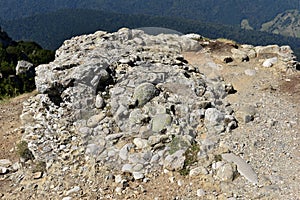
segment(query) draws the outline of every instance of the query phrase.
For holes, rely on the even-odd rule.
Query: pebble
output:
[[[121,171],[124,172],[132,172],[133,168],[132,170],[132,165],[130,164],[125,164],[124,166],[123,164]]]
[[[0,173],[1,175],[9,173],[9,169],[5,167],[0,167]]]
[[[3,167],[9,167],[13,164],[12,163],[10,160],[6,159],[0,159],[0,166]]]
[[[201,197],[205,196],[206,193],[205,192],[203,189],[198,189],[196,193],[198,194],[195,194],[199,197]]]
[[[72,197],[65,197],[63,198],[61,199],[63,200],[72,200]]]
[[[80,187],[78,186],[76,186],[71,189],[67,191],[66,190],[66,194],[67,196],[73,193],[77,193],[76,192],[80,191]]]
[[[37,172],[33,174],[33,179],[38,179],[42,178],[43,174],[43,172]]]
[[[140,172],[134,172],[132,173],[135,180],[139,180],[144,178],[144,174]]]
[[[201,174],[202,175],[207,175],[208,173],[207,169],[205,167],[201,166],[194,168],[190,170],[189,175],[190,176],[194,177],[192,176],[197,176]]]
[[[228,163],[226,164],[225,164],[219,167],[217,171],[217,174],[216,174],[218,178],[222,181],[231,181],[233,180],[234,172],[232,166]]]

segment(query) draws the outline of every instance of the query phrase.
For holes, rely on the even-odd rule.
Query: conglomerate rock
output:
[[[191,34],[182,36],[162,34],[155,36],[150,36],[139,30],[132,30],[124,28],[115,33],[97,32],[93,34],[75,37],[64,42],[61,48],[56,51],[56,59],[51,63],[39,66],[36,70],[36,82],[38,94],[24,102],[24,108],[21,116],[24,148],[30,157],[14,164],[7,160],[0,162],[0,175],[12,181],[13,188],[4,192],[0,191],[0,197],[11,199],[39,199],[43,198],[76,199],[146,199],[146,195],[155,199],[213,199],[270,199],[294,197],[298,188],[295,172],[296,142],[297,113],[293,110],[297,107],[284,101],[274,85],[266,88],[264,82],[276,83],[273,76],[277,76],[279,70],[287,71],[288,67],[299,65],[295,59],[292,50],[287,46],[270,45],[265,47],[255,47],[251,45],[232,45],[231,43],[205,39],[201,35]],[[273,58],[277,60],[268,68],[262,67],[265,61]],[[223,80],[233,82],[227,84]]]
[[[37,159],[51,163],[65,154],[74,154],[79,151],[88,158],[120,170],[124,168],[132,173],[144,174],[157,168],[165,166],[169,169],[182,169],[185,161],[184,153],[191,144],[195,144],[205,151],[207,143],[217,143],[216,139],[210,140],[220,133],[225,131],[230,121],[235,121],[234,117],[226,117],[231,114],[226,112],[225,106],[221,102],[228,92],[226,84],[221,80],[211,80],[205,77],[199,70],[188,64],[180,53],[184,51],[194,51],[202,48],[198,42],[185,36],[167,35],[149,36],[138,30],[132,30],[124,28],[115,33],[97,32],[93,34],[76,37],[66,41],[56,53],[56,59],[52,63],[38,66],[36,70],[36,83],[39,94],[28,101],[24,106],[22,117],[25,130],[24,139],[29,143],[29,148]],[[173,138],[181,137],[185,144],[175,152],[170,148]],[[196,129],[204,125],[209,131],[208,142],[197,139],[204,130]],[[177,164],[172,163],[175,158]],[[208,109],[214,110],[212,114]]]

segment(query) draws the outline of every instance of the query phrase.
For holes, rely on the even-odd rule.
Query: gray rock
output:
[[[200,197],[201,197],[205,196],[206,192],[202,189],[198,189],[197,192],[197,196]]]
[[[170,115],[166,114],[161,114],[154,116],[152,123],[152,129],[154,132],[158,132],[162,130],[168,126],[172,123],[172,117]]]
[[[135,180],[139,180],[144,178],[144,174],[140,172],[133,172],[132,174]]]
[[[171,155],[169,155],[165,158],[164,163],[164,168],[168,169],[169,170],[173,170],[177,171],[182,169],[184,165],[185,157],[184,155],[185,151],[183,150],[179,150],[177,151]]]
[[[24,74],[24,73],[28,74],[26,73],[30,73],[34,74],[34,68],[33,64],[27,61],[21,60],[22,61],[18,61],[16,68],[16,75]]]
[[[207,175],[208,173],[207,169],[205,167],[201,166],[194,168],[190,170],[189,175],[189,176],[193,177],[194,176],[203,175]]]
[[[128,172],[132,173],[133,168],[131,164],[125,164],[124,166],[123,164],[121,171],[124,172]]]
[[[153,84],[149,83],[143,83],[139,85],[138,85],[134,91],[134,94],[133,98],[138,102],[138,106],[142,106],[146,104],[149,101],[156,96],[157,92],[157,90],[155,86]]]
[[[129,151],[132,146],[132,144],[126,144],[120,149],[119,153],[119,157],[123,160],[127,160],[128,159],[128,155]]]
[[[246,52],[243,51],[238,49],[231,49],[232,55],[233,53],[232,58],[233,56],[234,60],[240,61],[238,62],[249,61],[249,58]]]
[[[88,127],[93,128],[97,126],[100,122],[102,120],[105,118],[105,114],[101,113],[97,115],[95,115],[93,116],[88,119],[87,124]]]
[[[95,103],[95,107],[99,109],[103,108],[105,104],[103,98],[102,99],[101,95],[98,94],[96,97]]]
[[[245,72],[246,75],[251,76],[255,76],[256,74],[256,70],[246,69]]]
[[[271,67],[275,64],[277,63],[278,59],[277,57],[273,57],[273,58],[266,59],[263,63],[262,65],[263,67],[267,67],[267,68]]]
[[[130,113],[129,118],[130,123],[135,124],[139,124],[141,123],[143,118],[144,118],[144,115],[143,115],[141,110],[140,109],[136,109],[134,110]]]
[[[217,169],[217,174],[216,174],[218,178],[222,181],[231,181],[233,180],[234,172],[232,167],[231,164],[227,163],[221,166]]]
[[[259,57],[265,54],[266,55],[271,55],[278,54],[280,51],[280,47],[277,45],[270,45],[266,46],[260,46],[254,47],[255,51],[257,52],[257,56]]]
[[[106,143],[107,142],[103,139],[99,139],[97,142],[97,144],[88,144],[86,150],[86,154],[94,156],[96,156],[102,153],[105,147]]]
[[[258,183],[258,179],[257,175],[248,163],[238,156],[235,155],[231,153],[225,153],[227,154],[222,154],[222,159],[226,160],[228,162],[232,162],[237,165],[237,171],[249,181],[254,184],[256,184]]]
[[[136,164],[133,168],[134,171],[137,172],[141,171],[143,168],[144,167],[143,164]]]
[[[208,108],[205,112],[205,116],[204,121],[207,128],[210,134],[211,132],[211,134],[218,133],[216,134],[223,132],[225,129],[224,122],[225,116],[226,115],[217,109],[215,108]]]
[[[76,186],[71,189],[67,191],[66,190],[66,194],[67,196],[73,193],[79,192],[80,191],[80,187],[78,186]]]
[[[238,121],[238,122],[242,123],[246,124],[244,123],[249,123],[249,122],[254,120],[254,117],[257,111],[256,110],[254,106],[248,105],[247,105],[240,107],[240,109],[239,110],[235,112],[235,116]]]
[[[0,166],[3,167],[9,167],[13,164],[12,163],[10,160],[6,159],[0,159]]]

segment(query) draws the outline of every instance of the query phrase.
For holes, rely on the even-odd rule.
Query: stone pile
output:
[[[220,134],[237,127],[237,123],[230,108],[230,103],[224,101],[225,96],[235,91],[231,85],[224,82],[221,78],[209,79],[204,76],[199,69],[189,65],[181,54],[182,51],[196,51],[202,48],[200,44],[188,36],[169,35],[149,36],[138,30],[131,30],[124,28],[115,33],[97,32],[93,34],[76,37],[66,41],[56,53],[56,59],[52,63],[38,66],[36,70],[36,84],[39,94],[26,101],[21,117],[25,131],[23,139],[28,142],[28,146],[37,160],[46,161],[48,169],[57,160],[70,158],[75,155],[80,156],[120,171],[133,174],[135,179],[143,179],[148,173],[164,168],[170,170],[181,170],[185,167],[186,151],[192,146],[197,146],[199,158],[207,155],[209,151],[218,146]]]
[[[286,71],[290,66],[294,67],[298,65],[290,47],[273,45],[258,47],[228,43],[228,41],[208,40],[197,34],[179,35],[163,34],[152,36],[146,34],[142,31],[123,28],[113,34],[100,31],[93,34],[74,37],[66,41],[56,52],[56,59],[51,63],[38,66],[36,70],[36,84],[38,93],[25,102],[21,117],[23,137],[16,149],[21,156],[20,162],[14,163],[6,159],[0,160],[0,174],[4,181],[10,180],[13,189],[0,193],[4,198],[37,199],[44,197],[64,199],[147,199],[146,197],[154,199],[243,199],[276,197],[291,190],[277,190],[276,187],[287,188],[295,178],[291,172],[283,176],[279,169],[293,168],[294,164],[290,164],[293,146],[293,137],[297,132],[291,129],[298,119],[295,107],[275,96],[277,81],[272,82],[279,69]],[[281,137],[283,132],[289,137]],[[297,184],[292,184],[291,188],[296,188]],[[273,84],[266,87],[265,82]],[[294,108],[292,112],[287,112],[290,108]],[[225,82],[221,76],[232,84]],[[292,119],[289,124],[287,119]]]

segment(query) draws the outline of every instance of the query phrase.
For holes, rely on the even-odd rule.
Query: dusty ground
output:
[[[13,162],[19,161],[15,151],[14,150],[17,141],[21,139],[22,133],[18,128],[22,125],[21,124],[19,116],[21,115],[23,107],[22,103],[27,99],[35,93],[27,93],[29,94],[24,94],[12,99],[9,99],[0,101],[0,136],[1,140],[0,145],[0,159],[9,159]]]
[[[265,105],[267,107],[259,109],[267,109],[266,114],[262,113],[259,117],[258,128],[252,127],[255,124],[242,125],[231,134],[228,134],[225,138],[227,142],[234,139],[239,140],[237,132],[244,132],[244,137],[252,141],[251,135],[256,131],[264,127],[261,123],[267,116],[272,115],[278,111],[278,115],[273,117],[280,123],[284,120],[288,122],[296,122],[290,126],[276,129],[276,131],[286,131],[283,133],[274,133],[274,137],[266,138],[262,141],[258,141],[263,145],[267,146],[280,140],[281,134],[287,135],[286,144],[293,147],[293,151],[289,152],[290,158],[279,155],[274,155],[279,159],[274,161],[264,161],[268,164],[275,162],[274,166],[278,167],[279,174],[285,182],[283,186],[289,185],[288,194],[280,193],[289,199],[299,199],[299,171],[299,159],[300,155],[299,142],[300,122],[299,124],[300,102],[300,75],[298,71],[290,73],[280,71],[275,67],[271,69],[263,69],[260,65],[259,60],[251,60],[245,63],[234,63],[225,64],[217,58],[221,52],[227,52],[232,47],[228,46],[214,46],[210,51],[204,52],[185,52],[184,56],[190,64],[199,67],[202,72],[208,76],[213,78],[217,76],[223,77],[226,82],[232,83],[237,92],[226,99],[238,107],[240,104],[258,102],[263,98],[271,102]],[[196,194],[196,191],[201,188],[207,193],[202,199],[227,199],[225,195],[220,192],[221,182],[214,182],[209,176],[187,177],[182,176],[177,173],[170,172],[163,174],[157,174],[153,180],[147,183],[139,182],[131,182],[127,189],[132,191],[124,195],[116,196],[115,191],[116,184],[109,180],[98,179],[95,183],[101,188],[101,194],[114,199],[200,199]],[[18,157],[14,149],[17,141],[21,139],[22,132],[17,129],[20,125],[20,121],[19,116],[22,110],[22,102],[34,93],[31,93],[6,101],[0,103],[0,159],[9,159],[13,162],[17,161]],[[266,152],[248,152],[237,147],[237,153],[244,151],[246,160],[250,160],[255,170],[262,175],[268,166],[259,163],[265,160],[255,159],[256,154],[263,154]],[[7,179],[0,179],[0,198],[2,193],[4,199],[9,199],[9,193],[16,190]],[[260,198],[256,195],[256,199],[280,199],[276,193]],[[218,69],[213,69],[206,66],[208,62],[214,62],[220,65]],[[244,74],[246,69],[256,70],[256,76],[248,76]],[[23,199],[31,199],[31,192],[19,191],[23,195]],[[82,194],[81,199],[97,199],[97,195],[94,192],[95,196],[90,196]],[[281,165],[280,163],[293,166],[282,169],[285,165]],[[264,183],[263,177],[259,175],[260,181]],[[236,186],[238,189],[239,180],[237,180]],[[294,140],[289,140],[289,138],[294,138]],[[266,188],[266,192],[271,192]],[[244,181],[243,178],[237,178]],[[281,115],[284,110],[286,112]],[[292,173],[287,175],[284,173]],[[251,196],[255,194],[247,194]],[[280,183],[277,184],[281,187]]]

